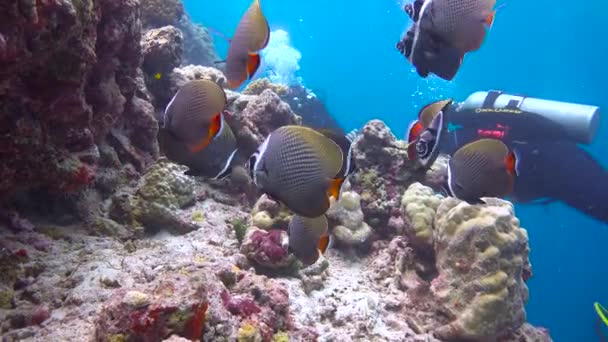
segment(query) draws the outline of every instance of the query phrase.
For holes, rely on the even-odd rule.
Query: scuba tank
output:
[[[566,133],[570,139],[577,143],[590,144],[593,140],[599,127],[600,119],[600,111],[599,107],[579,104],[547,100],[507,94],[497,91],[482,91],[471,94],[464,102],[460,104],[459,109],[473,110],[481,108],[506,109],[518,109],[522,111],[537,114],[559,125]]]

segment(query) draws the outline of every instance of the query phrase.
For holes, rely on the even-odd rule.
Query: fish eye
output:
[[[426,158],[431,154],[432,148],[434,144],[434,141],[428,141],[420,139],[419,139],[417,143],[416,144],[416,154],[421,158]]]

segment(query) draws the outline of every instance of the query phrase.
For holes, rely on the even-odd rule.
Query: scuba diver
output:
[[[578,144],[591,144],[599,126],[600,112],[599,107],[553,101],[506,94],[498,91],[475,92],[459,105],[451,100],[438,101],[428,105],[420,111],[418,120],[411,124],[408,130],[408,154],[411,159],[417,159],[423,167],[429,168],[440,153],[452,155],[463,146],[474,141],[487,138],[500,140],[517,155],[517,172],[512,193],[509,195],[513,201],[523,203],[545,203],[560,201],[600,221],[608,223],[608,172],[586,151]]]

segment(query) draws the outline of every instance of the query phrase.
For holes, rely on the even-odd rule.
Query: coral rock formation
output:
[[[242,95],[233,100],[229,108],[234,115],[228,117],[228,121],[230,125],[237,133],[237,139],[244,155],[251,155],[263,141],[266,136],[273,131],[281,126],[297,124],[301,124],[301,118],[294,113],[288,104],[282,101],[279,96],[269,89],[265,89],[259,96],[247,95]]]
[[[191,340],[201,340],[208,306],[206,287],[207,281],[204,274],[189,276],[177,273],[159,275],[163,279],[157,282],[152,290],[145,289],[141,292],[134,290],[121,289],[115,292],[106,302],[96,323],[96,339],[102,341],[114,341],[120,339],[125,341],[136,340],[154,341],[175,334]]]
[[[367,223],[380,235],[389,236],[397,234],[390,228],[395,224],[389,225],[390,218],[400,219],[401,196],[407,187],[413,182],[414,176],[417,176],[412,162],[408,161],[406,146],[402,141],[398,141],[387,126],[380,120],[372,120],[363,127],[361,137],[354,146],[354,157],[359,170],[351,176],[350,180],[354,190],[361,195],[362,209]]]
[[[180,65],[182,58],[182,53],[183,37],[180,30],[172,26],[165,26],[160,28],[147,31],[143,37],[142,42],[142,52],[144,57],[143,64],[143,71],[152,76],[159,72],[160,77],[167,74]]]
[[[478,340],[507,336],[519,329],[526,319],[524,306],[528,299],[528,290],[523,277],[524,268],[529,268],[528,256],[529,252],[527,232],[519,226],[519,221],[514,215],[512,204],[503,200],[488,198],[485,205],[470,205],[457,199],[449,198],[442,201],[437,211],[435,231],[435,250],[439,275],[432,282],[431,291],[453,319],[450,323],[437,329],[438,335],[448,339],[456,338]]]
[[[168,25],[173,25],[175,26],[182,17],[184,13],[183,6],[181,0],[141,0],[141,16],[144,27],[149,28],[156,28]]]
[[[275,84],[271,82],[268,78],[261,78],[255,80],[248,84],[246,88],[241,92],[245,95],[260,95],[263,91],[267,89],[271,89],[274,93],[282,97],[287,93],[288,87],[284,85],[280,84]]]
[[[252,262],[257,266],[267,269],[284,271],[292,268],[296,260],[293,255],[289,254],[288,249],[288,239],[286,231],[282,230],[274,230],[266,231],[253,227],[248,230],[241,248],[241,252]]]
[[[253,226],[266,230],[273,229],[287,229],[292,213],[285,206],[278,202],[270,199],[268,196],[264,194],[258,199],[253,208],[251,213]]]
[[[413,183],[405,192],[401,200],[403,214],[406,220],[405,232],[411,242],[417,249],[422,250],[432,249],[433,237],[433,227],[435,215],[442,198],[435,194],[433,190],[419,183]]]
[[[336,224],[331,231],[339,243],[346,246],[355,247],[368,243],[372,234],[372,230],[364,220],[363,213],[361,209],[360,195],[353,191],[349,191],[350,186],[347,181],[343,186],[343,191],[338,202],[332,198],[332,202],[330,208],[327,213],[327,215],[331,222]]]
[[[112,206],[110,214],[117,221],[130,225],[134,230],[142,226],[152,232],[164,229],[178,234],[182,234],[198,229],[197,225],[180,215],[180,209],[195,202],[194,185],[192,178],[183,174],[186,168],[166,161],[158,161],[142,178],[138,186],[134,192],[125,191],[117,193],[112,200]]]
[[[222,87],[226,87],[228,84],[225,76],[219,69],[197,65],[188,65],[173,69],[171,76],[171,93],[173,94],[179,90],[183,85],[190,81],[198,79],[205,79],[213,81]]]

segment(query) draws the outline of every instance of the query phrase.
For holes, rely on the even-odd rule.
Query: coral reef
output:
[[[428,174],[406,159],[405,143],[398,141],[381,121],[368,122],[353,150],[358,169],[328,213],[333,233],[342,245],[366,248],[364,255],[352,255],[352,248],[330,249],[321,261],[304,269],[288,250],[287,226],[291,214],[285,207],[263,196],[256,202],[229,181],[201,180],[184,175],[185,168],[159,158],[155,112],[161,112],[178,88],[191,79],[208,78],[225,87],[227,78],[216,68],[181,63],[214,64],[216,58],[208,32],[185,19],[180,0],[69,0],[61,1],[20,1],[1,5],[0,62],[0,268],[0,332],[6,341],[162,341],[310,341],[314,340],[411,341],[467,340],[478,341],[550,341],[547,331],[525,324],[526,281],[531,275],[527,237],[508,202],[489,198],[486,205],[471,205],[452,198],[443,199],[421,183],[439,189],[445,177],[445,163],[437,163]],[[249,156],[270,132],[283,125],[301,124],[339,129],[318,99],[297,83],[298,53],[291,48],[292,59],[285,65],[271,58],[274,74],[291,86],[280,86],[263,79],[250,84],[244,94],[226,91],[229,104],[224,116],[238,137],[240,159]]]
[[[528,289],[524,282],[524,269],[529,267],[528,255],[529,251],[527,231],[519,227],[519,220],[515,218],[512,203],[497,199],[487,199],[487,206],[473,206],[456,199],[449,198],[442,201],[438,208],[435,229],[435,250],[439,275],[432,282],[431,291],[453,319],[450,323],[438,328],[437,332],[439,336],[448,339],[456,338],[478,340],[506,336],[518,330],[526,319],[524,306],[528,299]]]
[[[182,17],[184,13],[183,6],[181,0],[141,0],[141,16],[144,27],[148,28],[156,28],[168,25],[173,25],[175,26]]]
[[[350,184],[345,182],[339,201],[335,201],[335,199],[331,198],[331,205],[327,213],[331,223],[335,223],[331,229],[332,234],[340,244],[351,247],[364,246],[370,242],[372,231],[368,224],[364,220],[363,213],[361,209],[360,196],[355,192],[350,190]]]
[[[382,121],[372,120],[365,125],[361,132],[361,137],[354,146],[354,158],[359,170],[350,177],[351,183],[354,190],[361,195],[362,209],[367,223],[378,233],[382,236],[392,236],[398,233],[395,228],[402,217],[401,208],[401,196],[405,190],[414,180],[423,176],[424,172],[415,170],[414,162],[408,161],[406,147],[404,142],[397,140],[390,130]]]
[[[248,84],[246,88],[241,92],[245,95],[260,95],[263,91],[267,89],[271,89],[274,93],[282,97],[287,93],[288,87],[284,85],[272,83],[269,78],[261,78],[255,80]]]

